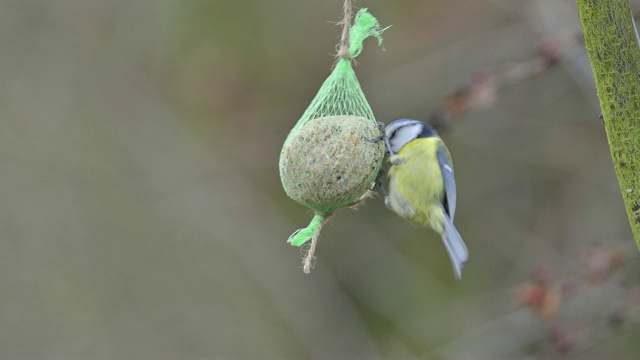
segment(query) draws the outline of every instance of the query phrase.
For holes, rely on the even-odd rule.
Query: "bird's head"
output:
[[[403,146],[416,139],[420,138],[439,137],[436,131],[430,125],[416,120],[408,119],[399,119],[394,121],[385,127],[385,135],[387,138],[391,153],[398,153]]]

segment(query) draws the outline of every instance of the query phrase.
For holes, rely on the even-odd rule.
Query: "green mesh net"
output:
[[[294,246],[301,246],[309,240],[316,240],[323,222],[337,209],[359,203],[373,185],[382,166],[385,151],[383,142],[370,141],[381,136],[381,131],[353,70],[351,60],[360,54],[363,42],[367,37],[375,36],[381,45],[381,29],[377,20],[365,9],[361,9],[357,14],[349,33],[348,54],[339,59],[335,67],[323,84],[314,99],[291,131],[284,143],[280,158],[280,173],[283,187],[288,196],[297,202],[314,210],[316,215],[308,227],[297,231],[287,241]]]

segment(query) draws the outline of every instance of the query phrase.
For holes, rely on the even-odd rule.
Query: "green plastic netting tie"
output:
[[[306,228],[298,229],[289,237],[288,241],[291,245],[296,246],[301,246],[310,239],[311,239],[321,226],[324,221],[325,217],[324,213],[316,213],[314,217],[310,223]]]
[[[377,19],[364,8],[358,11],[354,20],[354,24],[350,29],[349,33],[348,56],[340,56],[333,70],[321,87],[309,106],[295,125],[285,141],[285,146],[291,141],[292,135],[297,133],[301,127],[311,120],[330,116],[347,115],[362,116],[377,125],[373,112],[362,90],[350,61],[362,52],[364,40],[370,37],[375,37],[378,41],[378,45],[382,45],[381,33],[389,27],[382,29]],[[315,216],[307,227],[296,231],[288,239],[288,243],[294,246],[301,246],[318,235],[322,225],[336,208],[348,205],[349,204],[337,204],[328,208],[315,209]],[[380,171],[381,161],[376,171]],[[305,264],[305,272],[307,272],[307,264]]]

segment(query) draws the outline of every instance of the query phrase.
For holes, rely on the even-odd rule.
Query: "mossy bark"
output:
[[[636,243],[640,246],[640,48],[634,27],[632,16],[628,0],[577,0],[577,6],[583,29],[586,47],[591,64],[605,124],[606,131],[613,161]]]

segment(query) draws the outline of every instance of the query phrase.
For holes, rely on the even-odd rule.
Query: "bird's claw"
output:
[[[380,141],[385,140],[385,144],[386,144],[385,135],[384,131],[385,125],[384,123],[378,121],[377,124],[378,129],[379,129],[382,134],[378,137],[371,139],[365,139],[368,141],[374,143],[376,143]]]

